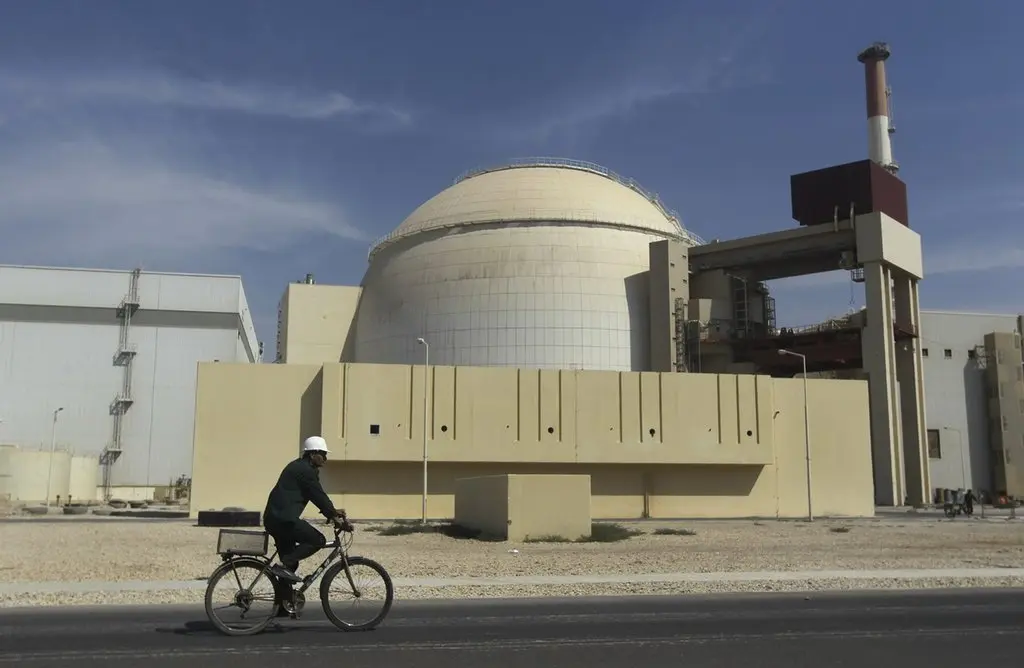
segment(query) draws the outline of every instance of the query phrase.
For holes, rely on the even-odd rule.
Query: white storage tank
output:
[[[671,237],[692,245],[703,242],[682,227],[678,217],[632,181],[595,164],[555,159],[525,160],[464,175],[451,186],[421,205],[393,232],[373,246],[356,320],[354,357],[359,362],[422,364],[425,350],[416,341],[421,336],[430,344],[430,364],[631,370],[649,369],[649,311],[647,279],[650,242]]]
[[[55,502],[58,495],[65,500],[68,494],[71,465],[71,457],[68,452],[60,450],[54,452],[52,458],[52,478],[50,474],[51,456],[49,450],[26,450],[15,447],[2,447],[0,451],[0,484],[6,489],[0,489],[0,496],[6,496],[11,503],[38,503],[45,502],[47,495],[47,482],[50,477],[50,501]]]
[[[82,455],[71,456],[70,463],[68,492],[73,501],[93,501],[98,499],[98,487],[100,482],[99,469],[99,460],[96,456]]]

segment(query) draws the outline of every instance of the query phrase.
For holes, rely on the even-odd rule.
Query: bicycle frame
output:
[[[334,525],[335,538],[323,546],[322,550],[331,549],[330,554],[325,558],[314,572],[304,578],[299,589],[291,587],[290,591],[303,594],[327,569],[340,555],[346,577],[356,596],[360,595],[352,578],[345,542],[341,537],[341,533],[353,534],[354,528],[347,521],[344,526]],[[233,561],[237,559],[256,559],[264,562],[269,567],[278,554],[276,547],[274,551],[269,557],[241,557],[225,556],[223,561]],[[267,571],[262,571],[249,586],[243,589],[250,594],[252,589],[256,585]],[[275,579],[275,591],[279,591],[277,585],[286,584]],[[237,582],[238,576],[236,571],[235,576]]]

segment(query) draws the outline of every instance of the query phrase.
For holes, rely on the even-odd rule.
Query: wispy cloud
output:
[[[276,192],[213,176],[194,164],[185,164],[147,148],[119,146],[95,140],[40,144],[0,154],[0,257],[5,261],[19,261],[104,264],[141,260],[176,263],[200,255],[212,258],[226,249],[272,250],[316,233],[363,241],[369,236],[347,223],[336,206],[290,193]]]
[[[326,120],[346,118],[386,121],[403,126],[410,125],[414,119],[409,111],[384,104],[357,100],[339,91],[314,92],[264,84],[244,84],[188,78],[157,71],[131,71],[100,73],[0,71],[0,87],[7,96],[14,96],[37,107],[65,103],[79,104],[83,103],[149,105],[309,120]]]
[[[755,71],[745,74],[732,70],[731,58],[724,56],[707,62],[695,63],[676,79],[669,81],[646,81],[638,79],[609,83],[588,93],[580,95],[554,112],[523,128],[520,134],[533,139],[545,141],[560,133],[585,131],[594,128],[604,122],[626,118],[648,106],[767,81],[767,71]]]
[[[720,24],[713,20],[694,22],[691,11],[684,10],[646,26],[627,39],[619,41],[614,63],[597,62],[591,70],[598,76],[587,76],[582,83],[566,86],[564,97],[554,101],[547,112],[510,133],[517,140],[547,141],[556,136],[590,132],[602,123],[626,118],[648,106],[768,83],[772,77],[772,67],[763,59],[751,58],[750,47],[769,27],[778,10],[777,3],[766,2],[742,21]]]

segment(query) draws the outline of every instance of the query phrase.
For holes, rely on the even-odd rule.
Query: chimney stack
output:
[[[865,75],[870,159],[894,175],[899,168],[897,163],[893,160],[890,136],[895,130],[890,123],[889,102],[889,90],[886,83],[885,62],[891,54],[888,44],[877,41],[858,55],[858,61],[865,65]]]

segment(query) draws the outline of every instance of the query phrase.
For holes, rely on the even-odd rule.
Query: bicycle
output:
[[[326,524],[333,524],[334,540],[327,543],[323,549],[331,549],[330,553],[315,571],[305,577],[298,587],[277,577],[271,570],[277,550],[268,558],[269,534],[265,531],[249,531],[233,529],[220,529],[217,551],[224,562],[209,575],[205,598],[205,607],[208,618],[221,633],[231,636],[245,636],[260,633],[276,618],[283,617],[298,619],[305,605],[305,593],[322,574],[319,590],[322,607],[328,619],[339,629],[345,631],[365,631],[375,629],[389,613],[394,599],[394,590],[391,577],[381,564],[369,558],[349,555],[348,550],[354,538],[354,526],[346,520],[339,521],[327,520]],[[381,579],[384,586],[383,606],[369,621],[358,623],[344,621],[333,609],[331,586],[340,573],[344,573],[350,592],[357,602],[364,600],[364,589],[356,586],[353,569],[364,566]],[[221,579],[232,574],[238,587],[228,607],[240,607],[242,619],[247,617],[255,602],[268,601],[270,610],[265,616],[256,616],[252,627],[244,628],[226,622],[215,612],[214,589]],[[238,571],[246,569],[257,571],[250,585],[244,586]],[[264,578],[270,586],[270,592],[263,596],[254,595],[253,590]]]

